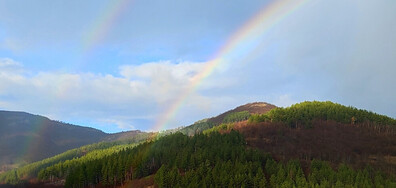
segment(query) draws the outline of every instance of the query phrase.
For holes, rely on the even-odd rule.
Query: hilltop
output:
[[[253,102],[255,103],[250,103],[243,105],[237,107],[233,109],[223,113],[215,117],[208,119],[208,121],[218,124],[222,123],[226,117],[233,113],[246,111],[250,114],[262,114],[266,113],[275,108],[276,108],[276,106],[268,103],[262,102]]]
[[[246,120],[253,114],[262,114],[266,113],[275,108],[277,108],[276,106],[265,102],[254,102],[252,103],[248,103],[244,105],[239,106],[231,110],[225,112],[217,116],[205,119],[198,121],[193,124],[183,128],[179,130],[181,132],[188,135],[193,135],[197,133],[200,133],[207,129],[209,129],[220,124],[224,122],[232,122],[237,121]]]

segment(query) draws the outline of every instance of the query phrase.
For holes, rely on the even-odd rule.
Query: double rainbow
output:
[[[267,4],[255,15],[246,22],[230,36],[226,43],[213,55],[210,61],[206,62],[203,71],[202,71],[196,75],[191,83],[161,115],[151,129],[155,131],[164,130],[167,126],[170,120],[172,120],[183,105],[188,97],[195,91],[208,76],[212,74],[215,69],[223,64],[229,63],[237,58],[248,55],[259,47],[261,37],[274,26],[290,15],[309,1],[310,0],[274,0]],[[131,1],[132,0],[119,0],[117,1],[112,1],[105,13],[97,19],[97,21],[88,33],[86,38],[84,41],[84,51],[89,51],[102,41]]]
[[[88,52],[94,48],[103,41],[108,34],[117,22],[117,21],[129,6],[129,4],[133,1],[131,0],[113,0],[115,1],[110,1],[105,12],[98,17],[95,22],[91,27],[83,39],[83,49],[84,53]]]
[[[274,26],[281,21],[290,15],[295,11],[308,2],[308,0],[275,0],[262,8],[259,12],[240,27],[214,55],[212,60],[208,61],[202,71],[196,75],[194,79],[187,89],[184,90],[161,116],[151,130],[156,130],[158,131],[166,129],[170,120],[172,120],[183,105],[188,97],[195,91],[208,76],[212,74],[215,69],[221,65],[230,62],[230,57],[232,57],[236,54],[244,56],[249,55],[249,51],[241,54],[240,49],[241,46],[254,45],[249,47],[253,49],[259,45],[255,40],[258,39]]]

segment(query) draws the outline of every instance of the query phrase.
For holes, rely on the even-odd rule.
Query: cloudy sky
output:
[[[331,0],[306,1],[294,7],[292,0],[282,2],[257,0],[180,1],[176,0],[64,1],[33,1],[1,0],[0,5],[0,109],[24,111],[79,125],[90,126],[110,133],[135,129],[148,130],[172,128],[190,124],[197,120],[213,116],[247,102],[264,101],[280,106],[286,106],[306,100],[327,100],[370,110],[396,118],[396,17],[396,0]],[[261,13],[267,15],[247,29],[246,25]],[[214,59],[222,59],[220,63],[206,71]],[[226,52],[222,53],[230,44],[234,45]],[[159,122],[166,122],[159,126],[155,126]]]

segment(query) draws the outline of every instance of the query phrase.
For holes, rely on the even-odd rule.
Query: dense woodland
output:
[[[396,187],[396,182],[390,177],[369,167],[356,171],[345,165],[341,165],[335,170],[326,162],[312,159],[308,173],[304,174],[299,161],[293,160],[286,162],[277,162],[269,156],[258,150],[246,148],[246,142],[242,135],[234,130],[227,134],[213,133],[206,135],[197,135],[192,138],[179,133],[164,137],[154,142],[148,142],[130,149],[124,149],[118,152],[100,159],[87,160],[73,163],[64,162],[41,171],[39,175],[39,179],[55,181],[59,178],[66,178],[66,187],[81,187],[98,184],[107,185],[119,185],[134,178],[142,178],[155,173],[155,182],[160,187],[197,187],[214,186],[225,187],[229,186],[236,187],[290,187],[294,186],[301,187],[315,186],[326,187],[336,186],[341,187],[347,186],[358,187],[371,187],[375,185],[387,187]]]
[[[223,123],[229,123],[241,121],[246,120],[250,117],[251,114],[263,114],[277,107],[274,105],[262,102],[253,102],[255,103],[250,103],[237,107],[236,108],[223,113],[215,117],[208,118],[201,120],[200,120],[189,126],[181,128],[181,129],[177,131],[190,136],[191,136],[195,134],[201,133],[205,130],[209,129],[215,126],[219,125]]]
[[[7,172],[0,175],[0,182],[4,182],[10,184],[16,184],[25,183],[24,180],[33,178],[38,177],[40,170],[50,166],[55,165],[61,162],[70,163],[74,163],[75,161],[92,160],[90,159],[100,158],[106,155],[112,154],[122,149],[132,147],[136,145],[135,142],[138,142],[133,139],[126,141],[106,142],[102,142],[85,146],[75,149],[70,150],[61,154],[37,162],[31,163],[22,167]]]
[[[205,119],[198,121],[191,125],[183,128],[177,131],[190,136],[204,132],[209,129],[217,127],[218,123],[215,122],[210,119]],[[248,120],[251,115],[248,111],[239,111],[235,112],[226,113],[222,119],[222,122],[227,123],[239,122],[240,121]]]
[[[381,115],[365,110],[358,109],[353,107],[348,107],[335,103],[327,101],[328,102],[322,102],[315,101],[311,102],[306,102],[295,104],[290,107],[286,108],[276,108],[272,110],[265,114],[254,114],[249,118],[249,122],[280,122],[285,124],[293,128],[297,128],[302,127],[308,128],[312,127],[312,121],[315,120],[329,121],[333,121],[346,124],[363,124],[371,126],[375,126],[379,129],[385,129],[390,126],[392,127],[396,126],[396,120],[383,115]]]
[[[217,125],[206,120],[195,123],[192,129],[182,129],[178,132],[148,140],[139,144],[129,143],[117,144],[103,143],[95,148],[73,151],[63,157],[51,158],[32,167],[25,167],[0,175],[0,182],[12,184],[19,183],[28,176],[37,177],[39,181],[55,184],[63,184],[67,187],[107,186],[111,187],[124,185],[130,181],[151,177],[158,187],[396,187],[396,180],[392,157],[396,155],[393,130],[396,123],[394,119],[366,111],[329,102],[305,102],[286,108],[275,108],[265,114],[251,114],[247,111],[233,112],[223,116],[223,124]],[[194,130],[194,136],[188,130]]]
[[[216,124],[212,122],[207,119],[203,119],[203,120],[198,121],[191,125],[183,128],[178,132],[180,132],[187,135],[192,136],[203,131],[207,129],[209,129],[215,126]]]

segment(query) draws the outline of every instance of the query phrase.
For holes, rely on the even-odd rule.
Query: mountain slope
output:
[[[60,154],[36,162],[30,163],[4,173],[0,174],[0,183],[6,181],[13,184],[23,182],[23,180],[32,180],[34,182],[40,171],[41,170],[52,165],[60,164],[67,161],[68,164],[78,162],[84,161],[88,160],[99,159],[105,156],[113,154],[127,148],[131,148],[135,146],[139,143],[153,137],[155,133],[148,133],[137,131],[129,131],[107,136],[103,142],[96,143],[69,150]],[[18,174],[18,178],[15,178],[14,174]],[[112,139],[117,141],[108,141]],[[37,187],[41,187],[39,184]]]
[[[100,140],[108,134],[96,129],[78,126],[73,125],[51,120],[42,116],[29,114],[24,112],[20,112],[0,111],[0,165],[36,161],[59,153],[64,151],[84,145],[100,141]]]
[[[123,185],[130,180],[142,180],[154,177],[154,184],[159,187],[208,187],[216,185],[223,187],[354,187],[396,187],[394,174],[387,175],[370,167],[355,168],[346,164],[340,164],[334,165],[326,161],[314,159],[307,161],[301,161],[297,159],[285,160],[276,159],[249,145],[243,135],[235,131],[231,131],[226,134],[215,132],[208,134],[198,134],[191,137],[178,133],[165,136],[153,142],[146,142],[135,147],[126,149],[99,159],[76,162],[71,164],[66,162],[51,166],[41,171],[39,177],[43,181],[51,184],[65,181],[65,187],[72,187],[101,186],[111,187]],[[138,187],[133,182],[129,187]],[[154,186],[152,184],[146,186]]]
[[[74,148],[77,148],[84,145],[95,143],[101,141],[112,141],[132,138],[145,133],[138,131],[131,131],[113,134],[108,134],[96,129],[74,125],[52,120],[42,116],[29,114],[24,112],[0,111],[0,173],[5,170],[9,169],[21,164],[28,163],[44,159]]]
[[[262,150],[269,153],[275,158],[279,160],[286,160],[297,159],[308,165],[312,159],[326,160],[334,166],[344,163],[352,166],[356,168],[363,168],[369,165],[388,173],[396,173],[396,139],[394,139],[396,135],[396,129],[384,131],[379,131],[373,128],[358,124],[353,125],[340,123],[333,121],[313,121],[311,128],[291,128],[285,124],[265,122],[259,123],[249,123],[245,121],[239,123],[232,128],[241,133],[245,138],[248,146]]]
[[[232,130],[236,130],[243,134],[249,146],[263,150],[270,153],[274,157],[278,159],[297,159],[308,162],[313,159],[319,159],[328,161],[336,165],[340,163],[345,163],[358,167],[363,167],[368,164],[372,165],[387,172],[392,173],[396,172],[396,140],[394,139],[396,135],[396,120],[388,117],[364,110],[353,108],[330,102],[320,102],[314,101],[299,103],[287,108],[280,108],[274,109],[265,114],[251,116],[248,121],[221,125],[204,131],[205,134],[218,131],[223,132],[228,132]]]
[[[266,113],[275,108],[276,108],[276,106],[268,103],[262,102],[255,102],[239,106],[231,110],[225,112],[217,116],[210,118],[205,119],[198,121],[193,124],[183,128],[179,130],[178,131],[191,136],[192,135],[203,132],[203,131],[211,128],[224,122],[231,122],[243,120],[246,120],[250,115],[255,114],[262,114]]]

